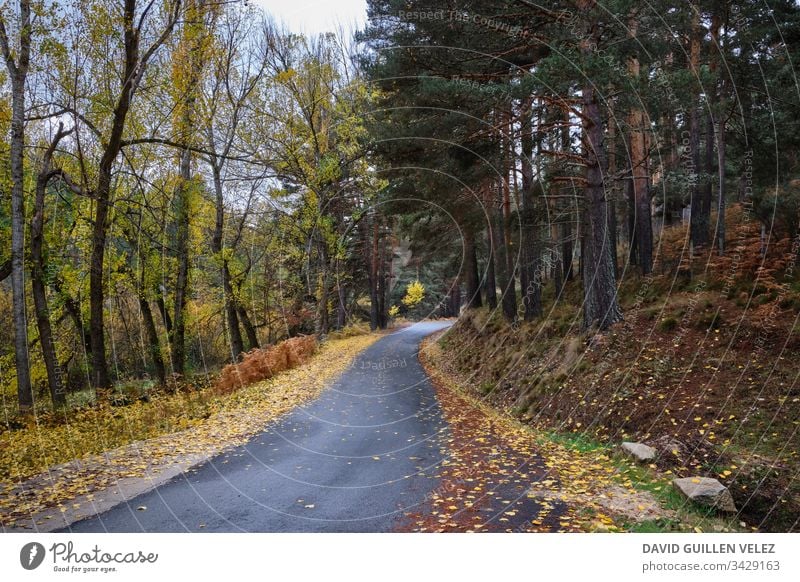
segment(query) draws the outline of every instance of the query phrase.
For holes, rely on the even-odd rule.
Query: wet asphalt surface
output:
[[[420,323],[382,338],[359,355],[352,365],[317,399],[266,425],[264,431],[242,446],[236,447],[150,491],[99,515],[77,522],[62,532],[378,532],[395,530],[402,521],[404,514],[423,507],[437,484],[436,472],[444,455],[442,443],[448,430],[431,385],[416,356],[422,338],[449,325],[445,323]]]

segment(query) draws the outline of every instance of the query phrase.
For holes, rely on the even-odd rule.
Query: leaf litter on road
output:
[[[17,470],[0,483],[0,525],[4,528],[37,528],[51,521],[58,521],[73,503],[79,501],[85,512],[77,513],[77,507],[71,510],[73,518],[92,514],[94,498],[112,499],[120,483],[129,480],[153,479],[165,470],[177,467],[185,469],[243,443],[262,430],[268,422],[317,397],[331,380],[347,369],[358,354],[380,338],[377,333],[333,340],[324,344],[319,351],[308,363],[242,389],[230,395],[214,397],[209,404],[210,412],[206,418],[194,420],[183,430],[139,441],[47,468],[40,473],[29,476]],[[13,455],[23,444],[15,441],[20,439],[28,440],[27,447],[54,446],[53,439],[68,439],[70,434],[83,433],[97,434],[101,444],[104,440],[104,427],[101,419],[94,415],[85,419],[79,418],[64,427],[32,427],[25,430],[25,435],[13,434],[4,455]],[[116,430],[115,424],[105,430]]]
[[[604,449],[583,451],[574,449],[553,441],[492,408],[471,394],[469,389],[459,383],[455,374],[446,367],[441,349],[435,341],[427,339],[420,351],[420,359],[434,383],[443,414],[450,428],[444,443],[447,459],[441,466],[438,475],[440,484],[430,495],[425,506],[408,515],[404,528],[416,531],[464,531],[536,532],[613,531],[621,529],[623,521],[659,518],[668,515],[648,492],[638,491],[630,479],[621,478],[620,470]]]

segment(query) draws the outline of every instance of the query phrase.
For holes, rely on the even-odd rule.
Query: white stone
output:
[[[657,453],[656,449],[642,443],[630,442],[623,442],[621,446],[622,450],[635,459],[640,462],[648,462],[654,460]]]
[[[731,494],[727,487],[726,487],[716,479],[703,477],[688,477],[673,480],[673,486],[686,497],[697,504],[708,507],[713,507],[724,512],[735,513],[737,510]]]

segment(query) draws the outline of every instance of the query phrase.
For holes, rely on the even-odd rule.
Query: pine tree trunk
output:
[[[705,204],[705,193],[699,178],[701,170],[701,156],[700,145],[701,123],[700,99],[699,88],[693,90],[690,116],[689,139],[691,168],[690,183],[691,212],[690,227],[691,241],[694,248],[698,249],[708,245],[709,239],[709,227],[710,217],[705,212],[711,208]],[[698,10],[692,28],[690,43],[689,68],[693,76],[699,75],[700,48],[702,37],[702,27],[700,21],[700,14]],[[694,87],[699,87],[699,79],[693,78],[692,83]]]
[[[608,224],[608,208],[603,180],[606,165],[603,121],[593,85],[585,85],[582,90],[585,154],[586,152],[585,218],[583,223],[585,227],[581,237],[585,247],[583,254],[583,275],[585,300],[584,309],[584,320],[587,327],[596,325],[603,331],[613,324],[622,320],[622,314],[617,301],[616,288],[616,279],[613,265],[611,241]]]
[[[505,264],[505,275],[507,279],[505,285],[501,285],[503,289],[503,296],[502,300],[504,313],[507,319],[514,321],[517,316],[516,285],[515,269],[516,265],[515,254],[512,247],[510,207],[510,186],[509,175],[512,168],[512,141],[510,137],[510,122],[507,121],[505,132],[501,139],[503,145],[504,163],[504,177],[500,184],[502,201],[500,220],[501,218],[499,233],[502,235],[500,241]]]
[[[723,75],[719,80],[717,100],[718,114],[716,143],[717,149],[717,171],[718,187],[717,210],[717,220],[715,236],[719,255],[725,255],[725,211],[726,207],[725,192],[725,181],[726,177],[725,166],[726,159],[725,150],[726,129],[724,113],[721,108],[725,101],[725,79]],[[712,43],[717,49],[711,62],[712,75],[717,72],[719,56],[723,53],[723,40],[721,36],[723,19],[716,11],[712,18],[711,31]],[[713,128],[713,118],[711,122]]]
[[[491,209],[493,221],[492,238],[493,246],[492,251],[495,275],[501,292],[501,302],[504,315],[508,321],[514,321],[516,314],[516,298],[514,290],[511,286],[513,281],[508,272],[508,262],[502,205],[502,185],[497,185],[498,193],[495,203]]]
[[[386,246],[388,237],[384,237],[379,246],[378,261],[378,324],[381,329],[386,329],[388,325],[388,321],[386,304],[387,294],[387,286],[388,280],[387,267]]]
[[[609,117],[607,135],[608,133],[607,150],[608,168],[605,189],[609,208],[608,219],[608,226],[611,239],[612,249],[612,258],[615,277],[619,273],[617,253],[618,234],[617,205],[617,189],[618,185],[617,172],[617,125],[615,120],[616,114],[612,111]]]
[[[482,306],[477,260],[477,257],[473,232],[470,225],[463,226],[464,246],[464,254],[467,307],[471,309],[478,308]]]
[[[552,223],[550,230],[552,249],[552,260],[551,265],[553,276],[553,283],[554,287],[555,301],[558,302],[564,289],[565,282],[564,278],[563,263],[559,250],[560,245],[559,228],[559,224]]]
[[[715,133],[715,123],[712,112],[708,112],[706,116],[705,147],[704,174],[701,192],[704,216],[708,216],[708,226],[709,232],[711,227],[711,212],[713,196],[713,177],[716,173],[714,166],[716,156],[714,151]],[[709,235],[709,243],[712,241]]]
[[[536,203],[534,195],[534,181],[532,160],[534,155],[533,130],[530,113],[526,113],[521,128],[522,133],[521,142],[521,172],[522,176],[520,230],[520,242],[522,263],[520,271],[522,300],[524,307],[524,321],[532,321],[542,314],[541,292],[542,276],[540,272],[541,255],[536,222]]]
[[[492,232],[493,228],[487,229],[487,245],[488,253],[486,263],[486,267],[484,283],[486,302],[488,307],[492,310],[496,309],[498,304],[497,297],[497,286],[495,272],[495,258],[493,250],[494,244],[492,238]]]
[[[452,317],[458,317],[460,313],[461,303],[461,293],[459,281],[460,280],[456,279],[453,282],[448,295],[447,308],[447,316]]]
[[[725,252],[725,247],[726,227],[725,223],[726,217],[726,199],[725,182],[726,178],[725,165],[726,160],[725,149],[725,123],[723,119],[720,119],[718,126],[717,144],[718,164],[718,193],[717,210],[718,214],[717,221],[716,233],[718,253],[723,256]]]
[[[563,278],[565,283],[574,279],[573,255],[574,253],[572,237],[572,223],[568,221],[564,221],[561,225],[562,233],[561,237],[562,241],[562,248],[561,253],[563,264]]]
[[[634,191],[634,182],[632,178],[627,181],[625,186],[626,192],[626,196],[628,243],[628,256],[630,265],[638,265],[639,246],[636,225],[636,217],[637,213],[635,196]]]
[[[650,195],[649,154],[649,146],[648,139],[650,124],[647,113],[636,104],[629,113],[629,124],[630,128],[629,145],[631,169],[630,175],[634,216],[633,224],[634,234],[631,241],[636,245],[636,258],[642,274],[649,274],[652,269],[653,240]],[[640,76],[640,63],[637,56],[633,55],[628,60],[628,73],[635,82]],[[638,31],[638,16],[633,14],[629,21],[629,38],[635,38]]]

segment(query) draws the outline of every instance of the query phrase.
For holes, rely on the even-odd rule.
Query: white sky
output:
[[[283,21],[292,32],[312,34],[335,30],[338,23],[344,24],[345,31],[355,25],[362,28],[366,20],[366,0],[256,0],[256,3],[262,6],[278,21]]]

